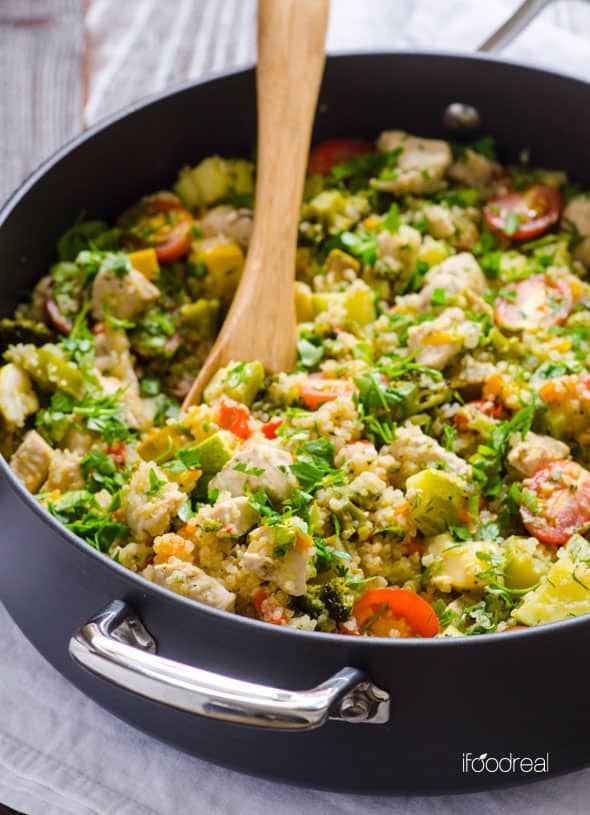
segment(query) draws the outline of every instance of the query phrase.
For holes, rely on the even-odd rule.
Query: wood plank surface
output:
[[[0,201],[4,199],[40,161],[84,127],[134,101],[191,78],[255,61],[255,32],[256,0],[0,0]],[[371,0],[332,0],[332,12],[328,38],[328,50],[413,48],[420,49],[434,47],[427,32],[419,23],[425,16],[436,21],[442,32],[464,13],[474,13],[473,0]],[[544,10],[541,18],[577,35],[590,35],[590,3],[579,0],[563,0]],[[495,0],[490,23],[499,25],[519,0]],[[460,44],[466,49],[477,46],[477,36]]]
[[[81,0],[0,0],[0,201],[5,198],[39,162],[80,130],[83,95],[81,68],[84,50],[83,6]]]

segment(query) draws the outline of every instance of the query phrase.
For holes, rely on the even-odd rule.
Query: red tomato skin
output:
[[[248,410],[245,406],[240,404],[232,405],[222,402],[220,406],[219,419],[219,423],[222,428],[228,430],[240,438],[247,439],[252,435],[252,430],[250,426],[250,414]]]
[[[154,248],[159,262],[164,263],[175,261],[187,254],[191,246],[193,238],[191,229],[192,215],[173,195],[162,193],[145,198],[136,205],[122,214],[116,224],[124,230],[129,229],[130,233],[124,237],[134,248],[149,247]],[[177,220],[168,235],[162,242],[155,244],[134,234],[132,227],[137,221],[146,220],[160,213],[174,212]]]
[[[374,152],[374,148],[371,143],[361,139],[353,138],[335,138],[320,143],[311,150],[309,161],[309,174],[330,175],[333,167],[360,155]]]
[[[514,241],[521,241],[530,240],[540,235],[558,221],[561,209],[561,198],[557,189],[549,186],[535,185],[522,193],[510,191],[492,199],[484,209],[485,218],[491,230],[502,237]],[[543,207],[543,212],[533,216],[522,222],[514,233],[510,235],[505,232],[505,222],[507,215],[511,212],[522,214],[533,212],[535,203]]]
[[[500,297],[496,298],[494,317],[498,325],[512,331],[530,330],[562,323],[570,312],[574,302],[574,298],[571,289],[565,280],[557,279],[549,279],[545,274],[535,274],[511,284],[505,288],[515,292],[515,297],[513,301]],[[560,307],[545,305],[535,319],[534,313],[529,316],[523,316],[522,311],[531,300],[534,291],[539,288],[545,293],[553,290],[559,293],[561,300]]]
[[[521,504],[520,513],[524,525],[529,532],[541,542],[552,545],[564,545],[575,532],[584,532],[590,525],[590,472],[575,462],[567,460],[550,462],[539,469],[530,477],[523,481],[523,487],[532,492],[539,505],[538,513]],[[547,496],[548,483],[556,485]]]
[[[465,403],[464,407],[474,406],[490,418],[501,419],[504,415],[504,410],[502,405],[487,400],[479,399],[477,400],[473,400]],[[453,417],[457,429],[461,430],[465,429],[469,422],[467,417],[459,412]]]
[[[369,621],[381,606],[386,606],[393,616],[405,621],[413,631],[415,636],[431,638],[440,632],[438,618],[434,610],[425,600],[415,593],[405,589],[388,587],[379,589],[370,589],[355,602],[353,609],[353,613],[360,628]]]
[[[284,423],[284,419],[277,417],[272,419],[268,422],[262,425],[261,429],[263,434],[267,439],[271,440],[277,438],[277,431],[280,426]]]

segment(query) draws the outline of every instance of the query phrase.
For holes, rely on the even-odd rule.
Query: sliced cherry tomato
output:
[[[277,436],[277,431],[280,426],[284,423],[284,419],[280,417],[275,417],[268,422],[262,425],[261,431],[267,439],[275,439]]]
[[[417,537],[415,537],[408,540],[406,544],[407,553],[410,555],[417,553],[423,556],[425,547],[423,540]]]
[[[394,628],[403,637],[434,637],[439,631],[439,622],[434,609],[422,598],[412,591],[396,588],[383,588],[369,590],[356,601],[353,608],[353,613],[362,634],[368,631],[375,636],[389,636]]]
[[[499,419],[503,418],[504,414],[504,409],[502,405],[494,402],[481,399],[483,400],[473,400],[465,403],[464,408],[473,407],[480,411],[490,418]],[[461,409],[454,415],[454,422],[458,430],[464,430],[469,424],[469,418]]]
[[[562,545],[576,532],[583,533],[590,527],[590,472],[575,462],[567,460],[551,462],[538,470],[529,478],[523,481],[520,512],[523,523],[529,532],[545,544]]]
[[[341,138],[324,141],[314,147],[311,151],[309,161],[309,170],[310,174],[330,175],[333,167],[361,155],[374,152],[374,148],[371,143],[361,139],[351,138]]]
[[[310,377],[299,385],[299,391],[300,397],[307,407],[313,410],[317,409],[321,404],[332,401],[341,396],[351,396],[357,390],[354,384],[348,380],[328,379]]]
[[[553,325],[559,324],[565,320],[573,306],[574,300],[570,286],[564,280],[552,279],[542,274],[536,274],[506,286],[501,296],[496,299],[495,308],[495,320],[498,325],[513,331],[527,330],[531,331]]]
[[[266,622],[278,625],[283,625],[287,623],[288,619],[282,606],[273,598],[269,596],[264,588],[260,588],[253,594],[252,601],[260,618]]]
[[[191,227],[192,215],[179,201],[175,196],[169,193],[159,193],[142,199],[139,203],[122,214],[117,223],[123,234],[124,241],[133,248],[154,248],[159,262],[166,263],[179,259],[189,251],[193,237]]]
[[[561,200],[559,193],[554,187],[535,185],[523,192],[510,191],[490,201],[483,211],[491,230],[503,237],[515,241],[530,240],[542,234],[560,218]]]
[[[222,428],[228,430],[240,438],[245,439],[249,438],[252,434],[252,430],[250,424],[250,412],[245,406],[240,404],[232,405],[222,402],[220,406],[219,415],[219,423]]]

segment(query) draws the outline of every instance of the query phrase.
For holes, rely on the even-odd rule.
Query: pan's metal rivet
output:
[[[349,721],[365,720],[370,714],[369,706],[366,700],[358,697],[345,697],[342,701],[340,708],[340,717]]]
[[[448,105],[443,114],[443,124],[449,130],[457,132],[475,131],[480,127],[481,121],[480,115],[476,108],[468,104],[456,102]]]

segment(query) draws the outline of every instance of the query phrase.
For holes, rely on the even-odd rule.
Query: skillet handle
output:
[[[360,669],[346,667],[315,688],[303,691],[291,691],[247,682],[186,665],[157,655],[155,642],[140,620],[125,603],[115,600],[74,633],[69,642],[69,653],[74,661],[96,675],[138,695],[171,707],[210,718],[276,730],[311,730],[323,725],[328,718],[356,723],[382,724],[389,720],[389,694],[374,685]]]
[[[477,51],[485,53],[496,54],[500,52],[514,40],[520,33],[524,31],[533,20],[546,6],[556,1],[554,0],[524,0],[515,10],[511,16],[504,22],[502,26],[491,35],[478,47]]]

